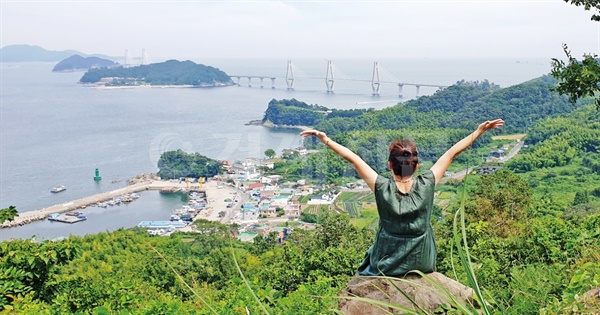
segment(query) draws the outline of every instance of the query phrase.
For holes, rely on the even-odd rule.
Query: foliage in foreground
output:
[[[350,225],[346,216],[325,215],[316,231],[296,230],[284,245],[277,245],[275,235],[257,239],[252,245],[231,239],[231,227],[208,221],[196,221],[197,233],[177,234],[167,237],[148,236],[145,231],[136,229],[71,238],[56,242],[34,243],[27,239],[0,243],[1,302],[4,308],[23,314],[102,314],[154,314],[246,314],[246,308],[253,314],[264,314],[247,285],[270,314],[326,314],[337,308],[336,296],[354,274],[374,236],[372,228],[358,229]],[[476,184],[469,187],[464,200],[465,218],[465,236],[468,241],[474,275],[492,314],[584,314],[589,310],[580,299],[582,294],[600,284],[600,247],[597,243],[600,233],[600,211],[597,206],[600,198],[590,195],[587,205],[593,209],[582,216],[565,216],[561,213],[544,211],[544,206],[522,177],[509,171],[500,171],[488,176],[479,177]],[[467,284],[467,269],[451,267],[459,265],[456,254],[451,255],[455,236],[450,223],[452,215],[434,223],[439,248],[438,271]],[[232,258],[233,251],[247,283],[242,279]],[[179,274],[195,293],[179,280]],[[459,205],[451,205],[448,212],[452,213]]]
[[[560,81],[555,90],[561,94],[568,94],[571,102],[574,103],[578,100],[588,96],[596,99],[596,108],[600,110],[600,75],[600,62],[597,55],[589,53],[590,54],[584,54],[581,62],[572,56],[568,48],[567,44],[563,44],[563,49],[568,60],[567,64],[561,60],[552,58],[552,75]],[[596,0],[564,0],[565,2],[570,3],[576,6],[581,6],[586,10],[596,9],[596,12],[591,17],[592,21],[600,21],[600,1]]]

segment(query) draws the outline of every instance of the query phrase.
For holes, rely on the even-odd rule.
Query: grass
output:
[[[436,197],[439,199],[450,199],[456,194],[448,191],[443,191]]]
[[[374,205],[364,205],[361,213],[361,217],[357,218],[350,218],[350,224],[354,226],[359,229],[367,227],[372,227],[379,218],[376,206]]]
[[[296,227],[300,226],[300,223],[297,221],[285,221],[287,222],[283,222],[277,225],[279,227]]]
[[[492,136],[492,140],[519,140],[523,138],[527,134],[514,134],[512,135],[506,135]]]
[[[311,199],[312,195],[313,194],[307,194],[309,195],[302,196],[299,200],[299,201],[301,204],[305,204]]]

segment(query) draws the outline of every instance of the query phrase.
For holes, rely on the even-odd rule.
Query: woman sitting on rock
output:
[[[367,251],[366,256],[358,271],[358,275],[369,276],[401,276],[412,270],[419,270],[426,273],[435,271],[437,251],[430,219],[433,207],[434,188],[447,170],[452,161],[488,129],[501,127],[505,122],[501,119],[481,123],[477,130],[455,144],[439,158],[437,162],[427,172],[415,177],[414,175],[418,168],[418,151],[414,142],[408,139],[394,140],[389,147],[388,167],[392,172],[392,179],[379,175],[354,152],[328,138],[326,134],[317,130],[308,130],[301,132],[301,136],[316,136],[326,145],[353,165],[359,175],[374,193],[379,215],[379,227],[374,243]]]

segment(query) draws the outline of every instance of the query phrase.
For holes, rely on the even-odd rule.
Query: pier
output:
[[[186,183],[181,183],[178,181],[147,181],[131,185],[118,189],[82,198],[41,209],[23,212],[18,215],[13,221],[6,221],[0,225],[0,228],[6,228],[18,226],[30,223],[35,221],[47,219],[51,215],[57,213],[63,213],[84,208],[89,205],[96,204],[110,200],[117,196],[135,193],[147,190],[176,191],[186,189]],[[195,188],[190,185],[189,189]]]
[[[74,216],[67,214],[61,214],[55,213],[50,215],[48,219],[52,221],[54,221],[66,223],[70,223],[70,224],[78,222],[87,220],[87,219],[84,215],[80,215]]]

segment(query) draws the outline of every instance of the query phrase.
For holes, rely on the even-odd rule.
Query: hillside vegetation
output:
[[[491,136],[501,134],[524,133],[540,119],[570,112],[591,101],[585,101],[572,106],[568,99],[548,90],[556,83],[549,75],[520,84],[502,89],[487,82],[460,82],[434,94],[381,110],[345,111],[335,111],[316,105],[300,104],[295,100],[271,101],[265,115],[265,119],[275,117],[287,124],[309,125],[327,133],[330,138],[358,153],[370,166],[380,173],[387,173],[387,146],[395,138],[407,137],[415,141],[419,148],[420,161],[425,162],[433,162],[452,145],[473,131],[483,121],[496,118],[503,118],[507,123],[502,129],[486,133],[473,144],[473,151],[461,154],[455,161],[454,165],[477,164],[481,159],[481,154],[488,154],[490,150],[479,150],[491,143]],[[303,159],[277,163],[275,172],[287,174],[292,180],[304,177],[338,183],[340,178],[357,176],[352,167],[333,152],[323,151]],[[321,149],[325,147],[313,137],[306,139],[305,146],[314,149]],[[296,117],[310,117],[304,121]]]
[[[572,106],[563,98],[544,90],[550,84],[547,77],[504,89],[485,83],[462,83],[432,95],[379,111],[370,111],[348,118],[325,118],[316,125],[330,133],[331,137],[356,151],[384,175],[389,139],[399,136],[411,136],[417,143],[424,158],[430,162],[484,119],[500,117],[506,120],[506,132],[527,133],[523,140],[528,146],[501,170],[489,175],[469,174],[462,182],[451,180],[437,188],[445,203],[438,203],[431,218],[438,248],[437,267],[439,272],[466,284],[468,276],[452,247],[454,214],[463,209],[466,215],[464,227],[474,270],[492,314],[594,314],[600,312],[599,300],[585,299],[585,294],[600,286],[600,169],[599,112],[591,105]],[[372,204],[372,194],[362,192],[342,193],[330,210],[325,205],[310,211],[311,219],[319,223],[315,230],[295,229],[284,244],[278,244],[275,233],[246,244],[235,239],[238,228],[201,220],[194,223],[194,233],[179,233],[166,237],[150,236],[141,229],[122,230],[53,242],[36,243],[28,240],[17,240],[0,243],[0,303],[5,313],[30,314],[249,314],[336,314],[338,294],[355,274],[375,236],[377,213]],[[356,175],[347,163],[320,145],[311,143],[319,152],[277,163],[274,171],[292,178],[312,178],[324,183],[338,182],[345,178],[356,180]],[[488,136],[475,142],[473,155],[467,153],[457,162],[472,166],[481,164],[477,149],[496,143]],[[174,161],[195,159],[176,152],[165,155]],[[450,309],[446,314],[458,314],[458,310]]]

